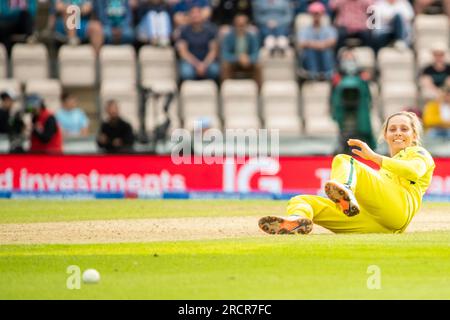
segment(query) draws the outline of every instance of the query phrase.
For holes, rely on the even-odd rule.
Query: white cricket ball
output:
[[[84,283],[92,284],[97,283],[100,281],[100,275],[98,271],[94,269],[88,269],[84,271],[82,275],[82,279]]]

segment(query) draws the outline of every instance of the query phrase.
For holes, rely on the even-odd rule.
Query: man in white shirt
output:
[[[414,17],[414,12],[410,3],[406,0],[377,0],[374,5],[374,11],[375,23],[372,32],[372,41],[374,49],[377,53],[382,48],[393,42],[395,47],[399,49],[405,49],[411,42],[412,21]]]

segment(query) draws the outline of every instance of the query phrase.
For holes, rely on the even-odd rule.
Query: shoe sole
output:
[[[292,221],[284,219],[280,217],[271,216],[267,216],[260,219],[258,224],[261,230],[269,234],[307,234],[311,232],[313,227],[313,222],[309,219],[305,218],[301,218]]]
[[[331,200],[340,206],[344,214],[350,217],[357,215],[360,211],[359,207],[356,203],[352,202],[350,197],[348,191],[344,189],[339,185],[332,182],[327,182],[325,186],[325,192],[330,200]]]

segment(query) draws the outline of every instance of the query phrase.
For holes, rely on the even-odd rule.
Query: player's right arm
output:
[[[425,175],[430,168],[434,166],[434,162],[430,154],[426,150],[419,146],[411,147],[405,150],[405,159],[395,159],[387,157],[383,157],[382,168],[392,172],[399,176],[411,181],[415,181]]]
[[[399,159],[395,159],[383,156],[381,168],[394,173],[399,176],[411,181],[415,181],[425,175],[427,171],[427,165],[424,159],[418,156],[411,159],[404,159],[406,160]]]
[[[356,139],[349,139],[348,142],[349,146],[354,146],[360,148],[360,150],[356,149],[352,149],[352,152],[364,159],[372,161],[378,164],[382,168],[408,180],[415,181],[427,173],[428,167],[429,157],[427,157],[427,153],[421,148],[416,148],[410,149],[409,154],[410,156],[406,159],[396,159],[380,155],[374,152],[367,144],[360,140]]]

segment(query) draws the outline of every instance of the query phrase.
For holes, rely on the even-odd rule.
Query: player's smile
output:
[[[400,144],[402,144],[406,141],[403,139],[395,139],[394,138],[393,143]]]

